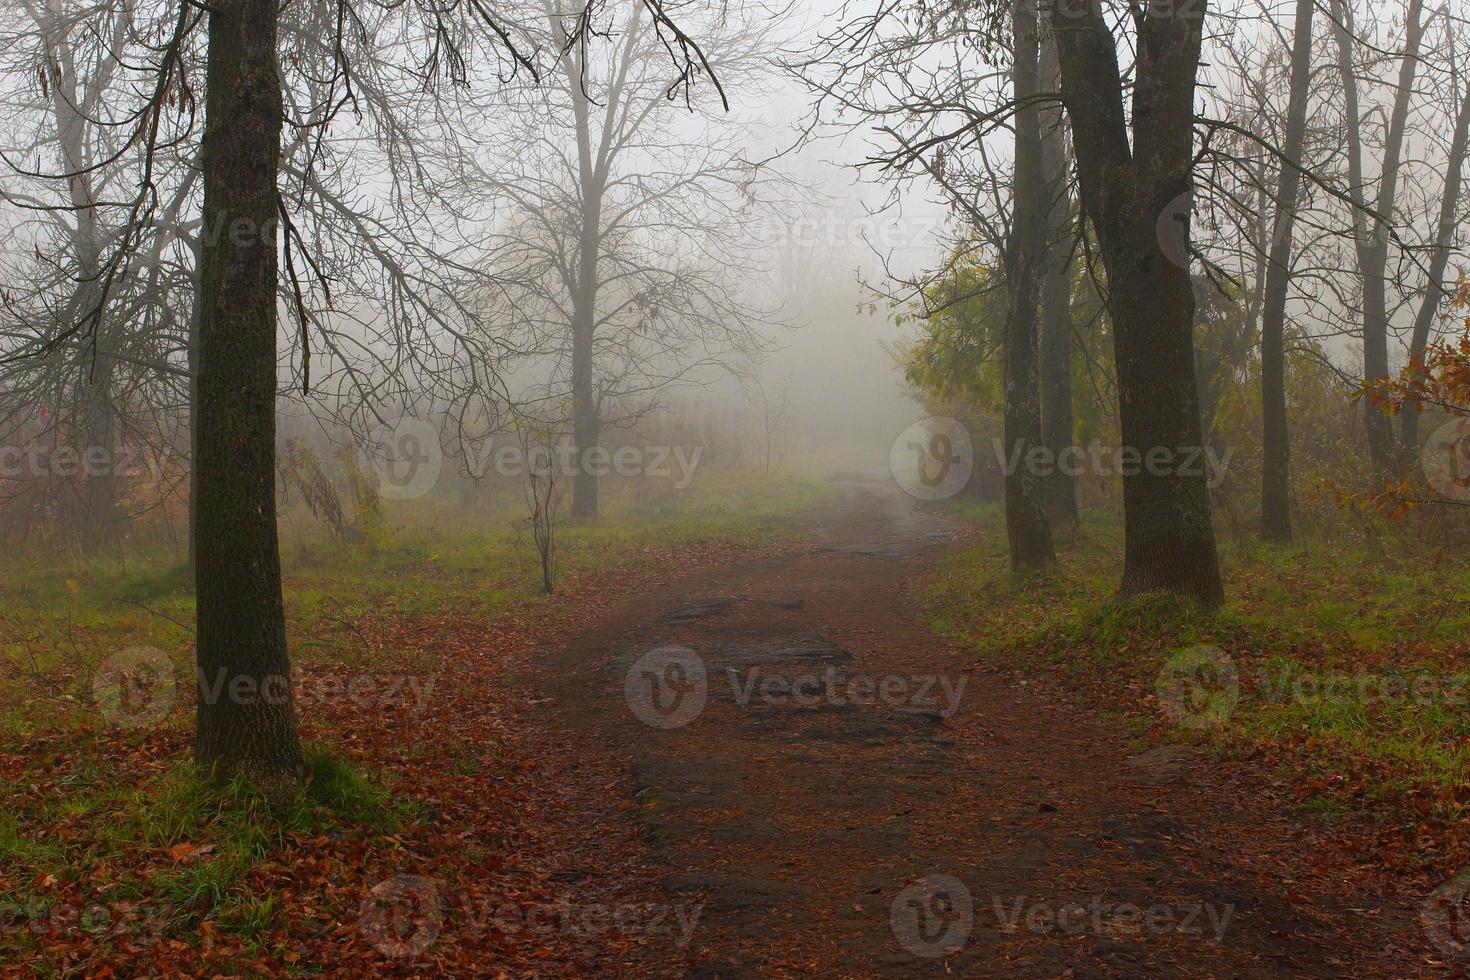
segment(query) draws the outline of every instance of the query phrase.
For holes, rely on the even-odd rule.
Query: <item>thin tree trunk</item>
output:
[[[200,309],[196,480],[198,720],[197,754],[200,765],[220,776],[238,772],[269,781],[300,779],[303,769],[292,696],[281,587],[274,476],[277,306],[277,178],[283,121],[281,79],[277,63],[277,0],[219,0],[210,6],[206,116],[202,164],[205,197]]]
[[[1470,142],[1470,83],[1462,94],[1445,171],[1445,184],[1441,200],[1435,243],[1430,259],[1427,279],[1414,322],[1409,353],[1411,363],[1422,364],[1428,345],[1435,314],[1445,297],[1444,278],[1455,236],[1457,217],[1461,204],[1462,171]],[[1412,465],[1419,452],[1419,411],[1417,405],[1402,412],[1399,437],[1399,469],[1402,474]]]
[[[573,401],[573,458],[575,462],[571,514],[574,520],[594,518],[599,514],[599,481],[595,468],[589,465],[587,454],[598,447],[601,428],[600,408],[595,387],[595,348],[601,248],[602,201],[599,174],[591,156],[591,135],[587,101],[578,88],[574,87],[578,143],[583,151],[580,155],[581,224],[576,279],[571,284],[573,313],[571,322]],[[580,86],[580,76],[574,81],[569,73],[569,85]]]
[[[1125,514],[1124,594],[1167,591],[1212,607],[1224,600],[1204,468],[1186,465],[1183,455],[1200,453],[1202,444],[1193,347],[1194,296],[1187,260],[1166,254],[1160,231],[1164,222],[1179,222],[1170,235],[1188,245],[1188,213],[1176,213],[1192,186],[1195,81],[1201,46],[1203,7],[1151,10],[1140,19],[1133,99],[1134,140],[1131,147],[1115,38],[1099,8],[1088,0],[1061,0],[1050,12],[1059,47],[1064,100],[1073,128],[1084,210],[1095,228],[1108,278],[1108,307],[1112,317],[1124,451],[1130,455],[1123,477]],[[1167,455],[1163,464],[1149,462],[1152,453]]]
[[[1289,438],[1286,401],[1284,336],[1286,299],[1291,276],[1295,210],[1301,182],[1299,168],[1302,160],[1310,86],[1313,14],[1316,0],[1297,0],[1290,74],[1290,88],[1283,154],[1279,180],[1262,315],[1262,408],[1263,420],[1262,537],[1284,544],[1292,540],[1289,481]]]
[[[572,302],[573,445],[576,468],[573,480],[571,516],[575,519],[595,518],[599,511],[599,467],[590,465],[586,454],[598,448],[603,423],[601,397],[597,389],[595,352],[604,242],[604,200],[615,160],[627,146],[633,131],[617,134],[614,124],[620,110],[626,107],[627,86],[637,44],[646,32],[642,4],[633,4],[623,29],[621,58],[612,75],[603,105],[599,143],[593,144],[592,112],[597,105],[588,96],[583,74],[585,66],[575,48],[564,49],[559,60],[563,84],[572,104],[578,159],[577,188],[581,204],[577,269],[572,277],[563,278]],[[560,31],[564,12],[556,5],[544,0],[542,9],[554,33]]]
[[[1074,416],[1071,386],[1072,304],[1072,270],[1070,259],[1072,220],[1064,139],[1064,120],[1060,104],[1046,104],[1041,110],[1041,160],[1048,210],[1048,235],[1043,278],[1043,316],[1039,348],[1043,442],[1055,460],[1074,443]],[[1075,476],[1058,465],[1045,480],[1046,515],[1052,526],[1076,526],[1079,521]],[[1048,29],[1042,36],[1040,84],[1047,92],[1059,92],[1061,81],[1055,39]]]
[[[1409,0],[1406,12],[1405,40],[1395,96],[1386,132],[1372,229],[1364,209],[1361,122],[1357,77],[1352,58],[1352,14],[1344,0],[1332,0],[1339,69],[1343,84],[1350,191],[1355,207],[1354,222],[1355,242],[1363,293],[1363,353],[1365,382],[1376,382],[1388,376],[1387,258],[1391,223],[1397,200],[1397,190],[1408,110],[1417,70],[1424,25],[1421,18],[1422,0]],[[1395,458],[1392,422],[1379,408],[1365,402],[1365,420],[1371,461],[1382,471],[1392,470]]]
[[[593,151],[591,117],[593,107],[583,84],[583,65],[572,50],[564,51],[560,60],[564,86],[571,100],[578,154],[577,190],[580,195],[577,265],[573,275],[563,280],[570,293],[571,304],[573,452],[575,471],[573,478],[571,515],[574,520],[593,518],[599,513],[599,480],[593,468],[588,465],[587,454],[598,447],[602,422],[594,380],[599,272],[602,243],[602,197],[610,155],[606,144]],[[559,28],[561,15],[549,3],[543,8],[554,30]],[[612,90],[603,111],[611,113],[620,92]],[[624,45],[632,45],[634,20]]]
[[[586,519],[596,517],[599,511],[599,482],[594,468],[588,465],[586,454],[599,445],[601,423],[593,384],[594,307],[594,301],[584,293],[596,293],[589,288],[583,292],[586,297],[576,303],[572,328],[573,350],[573,457],[575,464],[571,514],[574,519]],[[584,277],[595,277],[596,259],[594,247],[583,250],[592,253],[590,261],[584,260]]]
[[[119,412],[112,401],[113,365],[106,351],[100,353],[84,399],[86,417],[80,467],[82,482],[83,524],[81,528],[81,544],[84,554],[97,554],[118,545],[122,532],[122,517],[118,503],[116,464],[120,456],[121,437]]]
[[[1004,342],[1004,433],[1006,449],[1014,463],[1005,477],[1005,509],[1012,568],[1041,569],[1055,563],[1053,542],[1045,511],[1045,473],[1029,463],[1032,448],[1043,447],[1038,352],[1038,315],[1047,223],[1046,183],[1042,174],[1041,116],[1038,101],[1038,26],[1035,11],[1026,3],[1013,4],[1014,47],[1013,86],[1018,107],[1015,118],[1016,138],[1012,226],[1007,273],[1010,279],[1010,305]]]

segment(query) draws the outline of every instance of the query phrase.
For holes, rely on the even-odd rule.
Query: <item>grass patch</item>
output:
[[[323,748],[309,746],[303,749],[308,773],[301,787],[285,792],[263,788],[240,776],[219,784],[190,764],[179,766],[154,783],[135,791],[128,806],[128,817],[117,831],[120,842],[135,841],[151,847],[167,847],[204,838],[228,849],[257,858],[285,844],[287,835],[329,831],[353,823],[390,833],[406,816],[386,787],[362,775],[342,759]]]
[[[227,932],[248,943],[273,931],[282,912],[279,900],[255,875],[258,869],[303,846],[320,846],[323,839],[355,838],[367,842],[398,830],[421,815],[409,802],[395,799],[390,789],[324,749],[307,748],[308,777],[300,787],[265,789],[239,777],[219,784],[188,763],[164,770],[127,791],[79,786],[64,801],[24,815],[0,815],[0,862],[14,885],[1,912],[12,921],[22,944],[45,943],[47,921],[55,928],[88,928],[97,942],[167,939],[194,944],[207,931]],[[88,882],[93,899],[80,913],[99,920],[95,928],[61,913],[54,889],[69,882]],[[63,806],[86,820],[57,819]]]
[[[1197,740],[1225,752],[1266,750],[1301,770],[1303,791],[1313,813],[1355,801],[1431,799],[1440,812],[1460,814],[1470,797],[1470,656],[1470,601],[1470,568],[1464,563],[1427,559],[1407,546],[1398,554],[1350,555],[1306,545],[1282,548],[1247,540],[1221,542],[1228,603],[1218,611],[1203,611],[1166,595],[1121,599],[1114,594],[1121,569],[1121,528],[1115,518],[1097,512],[1084,515],[1084,528],[1060,546],[1058,570],[1040,579],[1016,577],[1008,570],[1003,516],[996,506],[952,505],[978,528],[976,544],[946,558],[928,587],[929,610],[934,628],[986,659],[1025,672],[1049,674],[1097,707],[1129,717],[1158,737]],[[1173,679],[1191,653],[1201,646],[1218,650],[1229,668],[1185,690],[1217,684],[1233,695],[1218,719],[1175,709]]]
[[[385,515],[392,530],[385,543],[355,547],[330,540],[318,526],[283,534],[284,586],[288,629],[295,665],[366,668],[402,654],[376,634],[376,621],[463,607],[499,618],[562,601],[541,593],[538,560],[518,501],[465,501],[432,495],[424,500],[389,505]],[[102,720],[92,706],[94,671],[111,657],[132,647],[155,647],[173,659],[177,681],[192,676],[194,600],[190,573],[177,548],[144,542],[111,559],[86,559],[76,552],[13,552],[0,570],[0,734],[17,737],[98,729]],[[563,524],[557,530],[559,577],[564,584],[587,574],[652,565],[661,549],[712,541],[755,542],[779,539],[809,524],[813,514],[841,495],[832,485],[796,474],[769,476],[736,471],[702,471],[699,481],[685,491],[645,501],[612,496],[601,519]],[[395,658],[393,670],[422,668]],[[175,724],[188,724],[181,704]]]

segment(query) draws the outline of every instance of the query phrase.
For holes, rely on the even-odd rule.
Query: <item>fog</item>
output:
[[[0,975],[446,977],[1449,976],[1470,959],[1470,673],[1470,195],[1470,30],[1459,2],[1340,0],[821,0],[10,0],[0,18]]]

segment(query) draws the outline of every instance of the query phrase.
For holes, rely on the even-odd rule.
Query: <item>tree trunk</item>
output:
[[[109,355],[103,351],[100,355],[85,398],[85,434],[81,442],[82,458],[79,466],[82,482],[83,523],[81,529],[81,543],[84,554],[96,554],[116,546],[122,533],[122,517],[118,503],[116,466],[120,458],[121,436],[118,411],[112,403],[113,365]]]
[[[593,384],[593,343],[592,314],[590,310],[585,314],[586,323],[573,323],[573,456],[575,468],[571,514],[574,519],[589,519],[597,516],[599,511],[599,482],[595,470],[588,465],[586,454],[599,445],[601,424]]]
[[[571,295],[573,454],[574,464],[571,515],[574,520],[594,518],[599,513],[599,479],[586,454],[598,447],[602,422],[594,375],[600,264],[602,245],[602,203],[612,152],[606,141],[612,138],[605,124],[602,145],[594,151],[591,115],[593,107],[584,87],[584,65],[570,49],[560,59],[563,81],[571,98],[578,155],[577,191],[580,196],[577,263],[575,274],[563,280]],[[620,87],[615,86],[609,91],[605,113],[611,113],[621,97]],[[633,43],[638,23],[636,10],[624,41],[626,51]],[[558,15],[548,6],[546,11],[554,29],[559,26]]]
[[[1038,28],[1035,12],[1027,3],[1013,4],[1014,48],[1013,81],[1017,110],[1015,118],[1016,139],[1012,226],[1007,272],[1010,282],[1010,305],[1004,339],[1004,439],[1011,463],[1005,477],[1005,510],[1012,568],[1019,570],[1045,568],[1055,562],[1053,542],[1045,511],[1045,471],[1030,463],[1032,449],[1043,447],[1038,356],[1038,312],[1047,223],[1046,185],[1041,171],[1042,154],[1038,95]]]
[[[1072,304],[1072,269],[1071,265],[1072,219],[1064,139],[1064,120],[1060,105],[1048,104],[1041,109],[1041,161],[1049,219],[1042,291],[1043,316],[1039,348],[1043,442],[1055,459],[1074,444],[1074,417],[1071,386]],[[1079,522],[1075,476],[1058,465],[1046,479],[1044,488],[1047,518],[1052,526],[1075,527]],[[1049,30],[1042,36],[1040,85],[1047,92],[1059,92],[1061,83],[1055,39]]]
[[[1421,19],[1422,0],[1409,0],[1406,12],[1405,39],[1395,96],[1386,131],[1375,210],[1377,216],[1370,223],[1364,211],[1361,123],[1356,72],[1352,60],[1352,22],[1350,6],[1342,0],[1332,0],[1339,68],[1343,84],[1350,191],[1355,206],[1354,227],[1356,248],[1363,293],[1363,350],[1365,383],[1378,381],[1388,376],[1387,261],[1391,222],[1397,201],[1397,183],[1402,161],[1405,128],[1419,61],[1419,49],[1425,27]],[[1381,470],[1391,471],[1395,460],[1393,428],[1389,417],[1378,408],[1365,402],[1365,421],[1371,461]]]
[[[1281,165],[1262,313],[1262,405],[1263,423],[1262,536],[1269,541],[1288,544],[1292,538],[1289,487],[1289,444],[1285,376],[1285,306],[1291,274],[1295,210],[1301,181],[1299,169],[1302,159],[1310,85],[1312,22],[1315,0],[1297,0],[1290,74],[1290,88],[1283,154],[1285,158]]]
[[[197,238],[190,244],[195,266],[193,279],[195,302],[191,312],[188,337],[187,362],[189,373],[189,463],[187,561],[191,572],[197,568],[198,539],[197,528],[199,434],[199,343],[201,304],[200,276],[203,266],[202,239]]]
[[[1188,264],[1188,194],[1192,185],[1194,98],[1204,7],[1150,7],[1139,23],[1133,105],[1134,139],[1130,148],[1116,41],[1099,8],[1089,0],[1061,0],[1049,14],[1059,45],[1064,104],[1072,121],[1084,210],[1096,230],[1108,280],[1108,306],[1113,322],[1125,469],[1123,476],[1126,538],[1122,593],[1168,592],[1214,607],[1223,596],[1204,468],[1193,347],[1194,297]]]
[[[1470,142],[1470,84],[1467,84],[1459,109],[1445,170],[1445,180],[1434,248],[1430,258],[1427,280],[1414,323],[1409,354],[1411,363],[1422,364],[1428,345],[1435,314],[1445,298],[1444,278],[1455,235],[1458,211],[1461,204],[1462,171]],[[1402,411],[1399,444],[1399,470],[1402,475],[1412,466],[1419,452],[1419,407],[1415,405]]]
[[[278,168],[283,115],[281,81],[277,63],[277,0],[218,0],[210,7],[205,135],[201,162],[205,195],[200,310],[196,480],[198,723],[198,763],[218,776],[239,772],[268,781],[300,779],[303,768],[292,695],[282,599],[275,499],[275,399],[276,389]]]
[[[573,295],[572,339],[573,409],[573,455],[574,467],[571,518],[578,520],[594,518],[599,514],[599,480],[595,468],[589,465],[587,454],[598,447],[600,436],[601,418],[594,380],[594,348],[596,332],[597,277],[601,245],[599,234],[601,218],[600,198],[584,203],[582,218],[583,223],[578,276]]]

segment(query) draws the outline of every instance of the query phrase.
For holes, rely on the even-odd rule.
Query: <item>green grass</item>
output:
[[[160,872],[148,879],[146,891],[166,905],[199,916],[214,914],[259,926],[268,909],[244,885],[246,875],[257,862],[288,846],[288,836],[328,832],[356,824],[381,832],[391,832],[413,813],[407,805],[395,805],[386,788],[353,771],[346,763],[322,749],[307,749],[308,777],[304,786],[287,794],[263,789],[240,777],[215,786],[188,765],[171,772],[166,779],[135,796],[119,817],[113,841],[123,848],[138,844],[152,848],[211,848],[209,855],[177,869]]]
[[[421,815],[410,801],[396,799],[389,788],[357,771],[323,748],[307,747],[308,777],[302,786],[288,789],[258,787],[242,777],[217,784],[187,762],[167,769],[131,788],[108,784],[105,773],[85,764],[69,777],[64,797],[28,811],[0,815],[0,864],[13,883],[0,912],[14,919],[35,920],[48,914],[49,902],[33,881],[83,881],[94,889],[97,908],[147,909],[149,927],[192,942],[204,921],[248,940],[269,932],[280,913],[278,902],[249,877],[261,861],[296,845],[293,839],[345,832],[376,835],[391,833]],[[44,941],[44,932],[18,930],[21,941]]]
[[[1318,796],[1312,796],[1298,804],[1298,809],[1302,812],[1316,815],[1330,822],[1337,822],[1342,820],[1346,814],[1347,809],[1342,802]]]
[[[467,509],[450,500],[429,500],[387,510],[392,533],[390,547],[368,551],[315,541],[308,552],[298,549],[286,564],[288,621],[305,629],[350,624],[368,613],[388,608],[407,614],[434,611],[449,603],[472,602],[479,610],[494,615],[561,601],[541,594],[538,557],[519,509]],[[700,541],[757,542],[787,535],[802,527],[816,510],[835,499],[837,491],[815,480],[792,476],[767,479],[741,473],[727,473],[703,481],[686,494],[649,503],[612,505],[595,521],[561,523],[556,530],[557,577],[562,583],[587,574],[653,565],[662,549]],[[333,660],[333,650],[323,647],[322,657]]]
[[[432,495],[420,501],[386,505],[387,539],[370,547],[338,544],[296,509],[283,519],[282,543],[287,624],[296,664],[368,667],[375,656],[394,656],[397,670],[423,666],[403,661],[401,651],[374,655],[374,618],[387,614],[409,616],[462,607],[498,617],[563,602],[541,593],[538,559],[518,499],[471,501]],[[120,652],[139,645],[164,651],[175,663],[177,677],[188,677],[192,656],[193,594],[188,568],[175,548],[139,541],[112,559],[85,559],[77,553],[13,552],[0,566],[0,736],[23,737],[43,732],[87,730],[103,723],[91,704],[95,671]],[[565,583],[596,572],[652,566],[661,550],[699,541],[757,542],[792,534],[839,494],[832,486],[804,476],[708,471],[687,491],[641,502],[613,497],[601,519],[580,523],[562,522],[557,531],[558,579]]]
[[[1470,565],[1428,557],[1407,533],[1389,553],[1348,554],[1315,546],[1273,547],[1251,540],[1221,542],[1228,601],[1220,611],[1207,612],[1166,596],[1121,599],[1114,594],[1121,569],[1121,527],[1109,514],[1087,513],[1082,529],[1059,546],[1059,569],[1043,578],[1014,576],[1007,567],[1003,519],[998,507],[959,504],[953,507],[979,529],[976,544],[945,559],[928,587],[929,608],[934,627],[983,658],[1027,672],[1050,674],[1096,706],[1125,715],[1161,737],[1198,740],[1226,752],[1268,747],[1299,765],[1307,781],[1321,776],[1338,782],[1342,796],[1397,800],[1427,789],[1443,813],[1460,814],[1455,798],[1470,791],[1470,643]],[[1217,648],[1229,657],[1238,677],[1238,698],[1218,725],[1176,727],[1157,697],[1160,676],[1170,658],[1201,644]]]

